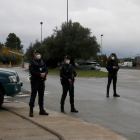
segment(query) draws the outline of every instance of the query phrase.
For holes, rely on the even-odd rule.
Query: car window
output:
[[[78,65],[80,65],[81,66],[86,64],[84,63],[82,63]]]
[[[86,63],[86,65],[92,65],[94,63]]]

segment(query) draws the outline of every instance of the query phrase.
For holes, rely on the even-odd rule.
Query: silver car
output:
[[[97,70],[101,70],[101,69],[100,65],[96,62],[84,62],[86,63],[83,62],[81,63],[75,63],[75,65],[79,68],[86,69]]]

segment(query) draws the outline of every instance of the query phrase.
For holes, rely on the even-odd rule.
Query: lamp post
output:
[[[68,0],[67,1],[67,26],[68,24]]]
[[[42,41],[42,26],[43,22],[40,22],[41,26],[41,43]]]
[[[102,54],[102,41],[103,33],[101,36],[101,57],[102,67],[103,67]]]

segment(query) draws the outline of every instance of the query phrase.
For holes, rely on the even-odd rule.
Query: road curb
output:
[[[29,121],[34,124],[42,128],[43,129],[44,129],[56,136],[61,140],[66,140],[62,135],[49,128],[42,125],[26,117],[15,112],[10,110],[3,107],[2,108],[4,109],[22,118],[28,121]]]

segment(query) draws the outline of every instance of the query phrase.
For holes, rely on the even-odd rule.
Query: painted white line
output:
[[[30,79],[28,77],[27,80],[25,82],[29,83],[30,81]]]
[[[13,102],[20,103],[28,105],[26,103],[17,101],[15,101]]]
[[[17,95],[14,97],[27,97],[31,95],[26,95],[28,94],[24,95],[26,94],[22,95]]]
[[[4,99],[6,99],[13,98],[11,96],[5,96]]]

